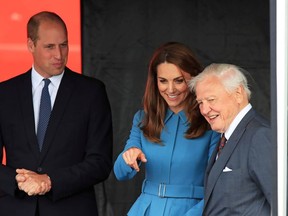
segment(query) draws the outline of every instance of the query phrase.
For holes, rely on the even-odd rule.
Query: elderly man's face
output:
[[[228,93],[225,89],[222,83],[214,76],[211,76],[206,78],[202,81],[197,84],[195,89],[196,91],[196,98],[198,102],[201,114],[202,114],[211,126],[211,128],[215,131],[222,133],[226,131],[234,119],[240,111],[242,109],[241,104],[243,97],[242,98],[243,90],[239,87],[233,93]]]

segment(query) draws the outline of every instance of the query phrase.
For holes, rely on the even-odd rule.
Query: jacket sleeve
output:
[[[134,115],[132,127],[131,129],[129,138],[126,143],[124,150],[120,153],[115,162],[114,167],[114,173],[117,179],[120,180],[126,180],[131,179],[135,176],[137,172],[125,163],[125,162],[122,156],[123,153],[130,148],[135,147],[141,149],[142,149],[141,138],[141,134],[142,132],[139,126],[139,124],[141,121],[143,115],[143,111],[141,110]]]
[[[273,145],[270,139],[271,135],[270,128],[263,127],[255,131],[251,140],[251,147],[249,153],[249,157],[248,161],[249,165],[249,172],[251,177],[262,191],[271,207],[273,189],[272,185],[275,181],[276,171],[275,166],[276,168],[275,160],[273,157],[273,153],[275,152],[276,146]]]

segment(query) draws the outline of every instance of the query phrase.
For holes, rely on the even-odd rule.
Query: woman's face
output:
[[[157,81],[158,89],[160,94],[164,99],[167,103],[170,109],[175,113],[177,113],[183,109],[185,105],[185,100],[187,96],[189,93],[189,89],[187,85],[187,82],[191,79],[191,75],[188,73],[180,70],[176,65],[169,63],[161,63],[157,68]]]

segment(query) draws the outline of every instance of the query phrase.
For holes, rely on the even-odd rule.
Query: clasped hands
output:
[[[126,151],[124,152],[122,156],[126,164],[133,168],[134,169],[138,172],[140,171],[140,169],[138,165],[138,161],[144,162],[148,162],[147,161],[145,154],[139,149],[135,147],[131,147],[133,148],[130,148]]]
[[[25,169],[16,169],[17,174],[15,178],[17,182],[19,190],[21,190],[25,192],[30,196],[39,195],[43,195],[50,191],[51,189],[51,181],[48,175],[46,174],[39,174],[35,172]]]

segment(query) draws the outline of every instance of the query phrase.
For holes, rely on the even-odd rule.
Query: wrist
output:
[[[52,184],[51,179],[49,175],[47,175],[48,183],[51,185]]]

